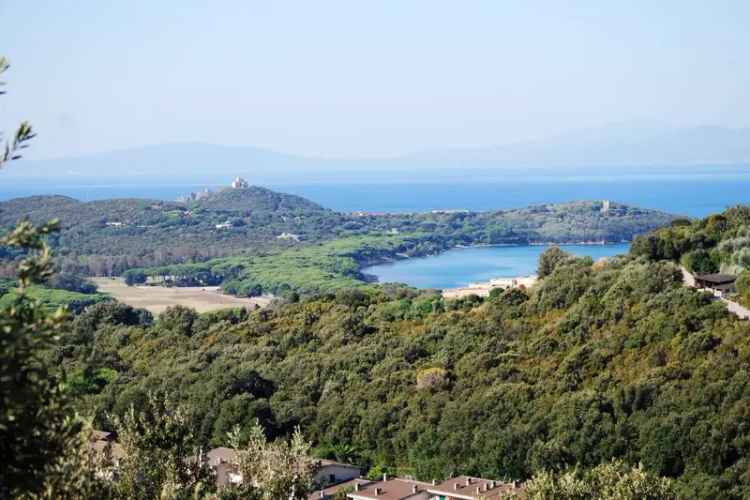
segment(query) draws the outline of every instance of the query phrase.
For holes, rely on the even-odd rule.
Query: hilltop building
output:
[[[249,183],[241,177],[238,176],[232,181],[231,186],[234,189],[242,189],[247,188],[249,187]]]

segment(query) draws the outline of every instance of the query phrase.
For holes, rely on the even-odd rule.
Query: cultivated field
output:
[[[158,314],[164,311],[169,306],[180,305],[193,308],[200,312],[204,312],[233,307],[252,307],[256,305],[260,307],[266,306],[272,298],[266,297],[242,298],[222,294],[218,287],[174,287],[170,288],[155,286],[127,286],[121,279],[101,278],[92,279],[99,288],[99,292],[108,293],[119,301],[134,307],[147,309],[154,314]]]

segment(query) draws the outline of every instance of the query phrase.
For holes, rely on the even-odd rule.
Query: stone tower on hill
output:
[[[231,187],[235,189],[245,188],[249,188],[249,183],[241,177],[237,176],[231,184]]]

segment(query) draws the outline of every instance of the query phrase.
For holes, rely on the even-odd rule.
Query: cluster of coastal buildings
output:
[[[308,500],[331,500],[335,498],[345,498],[354,500],[497,500],[519,496],[523,491],[523,486],[515,482],[510,482],[466,476],[453,477],[443,481],[424,482],[409,478],[383,476],[375,481],[361,477],[362,470],[357,466],[331,460],[316,460],[313,482],[317,489],[309,495]],[[239,467],[239,458],[236,450],[225,447],[217,447],[203,454],[203,459],[214,473],[217,487],[222,488],[235,484],[241,484],[243,480]],[[101,431],[93,431],[90,441],[90,448],[99,453],[107,453],[116,469],[125,455],[125,450],[116,441],[112,433]]]

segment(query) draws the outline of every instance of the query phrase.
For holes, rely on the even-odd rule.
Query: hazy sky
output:
[[[0,124],[6,128],[21,117],[31,120],[40,133],[30,157],[64,156],[147,144],[188,141],[251,145],[314,156],[388,156],[426,149],[500,144],[615,122],[642,120],[678,125],[712,124],[733,127],[750,127],[750,1],[726,1],[469,1],[409,0],[375,1],[339,0],[261,1],[21,1],[0,0],[0,51],[14,64],[7,76],[9,95],[0,98]]]

